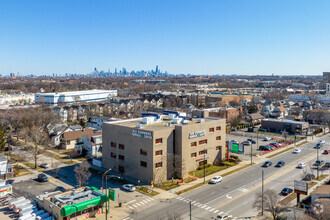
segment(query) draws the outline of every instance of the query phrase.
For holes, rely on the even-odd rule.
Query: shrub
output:
[[[236,155],[230,155],[230,158],[237,159],[238,159],[238,156]]]
[[[199,165],[198,170],[200,170],[204,169],[204,167],[205,165],[205,168],[207,168],[211,166],[211,164],[208,164],[200,166]]]

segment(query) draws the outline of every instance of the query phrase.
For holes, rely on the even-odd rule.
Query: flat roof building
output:
[[[52,106],[56,105],[60,103],[66,104],[70,104],[78,102],[84,102],[101,101],[105,100],[109,97],[112,97],[117,96],[117,90],[83,90],[81,91],[75,91],[56,93],[36,93],[35,96],[35,103],[39,104],[43,104]]]
[[[44,194],[36,197],[37,205],[46,211],[57,220],[80,219],[87,219],[93,217],[102,213],[105,204],[107,200],[106,194],[99,192],[96,188],[92,187],[82,187],[74,189],[65,192],[57,191]]]
[[[187,177],[189,172],[195,170],[200,166],[207,164],[212,164],[216,161],[224,160],[225,154],[225,143],[226,137],[225,130],[225,119],[215,118],[190,118],[177,112],[164,111],[163,115],[154,113],[142,114],[143,117],[134,119],[112,122],[104,122],[103,129],[102,163],[104,168],[113,170],[147,183],[153,182],[158,183],[174,177],[175,178]]]
[[[295,134],[296,133],[301,134],[305,134],[309,127],[309,123],[307,122],[297,121],[285,119],[263,119],[261,122],[261,127],[271,132],[281,132],[286,131],[286,132]]]

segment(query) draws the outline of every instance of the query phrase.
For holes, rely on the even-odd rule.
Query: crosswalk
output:
[[[156,199],[150,198],[145,199],[140,201],[133,200],[126,203],[125,204],[126,207],[130,209],[137,209],[137,208],[146,206],[150,203],[151,203]]]
[[[226,215],[230,218],[234,220],[238,218],[231,216],[233,215],[228,215],[228,214],[214,208],[212,208],[212,207],[202,203],[196,202],[198,201],[193,201],[185,198],[181,196],[176,197],[177,200],[187,203],[190,203],[190,201],[192,205],[205,210],[206,211],[210,212],[214,214],[221,215]]]

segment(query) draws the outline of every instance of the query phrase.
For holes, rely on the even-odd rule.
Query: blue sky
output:
[[[169,0],[165,1],[157,0],[58,0],[54,1],[36,0],[0,0],[0,75],[19,72],[26,74],[79,73],[90,73],[94,67],[105,70],[125,67],[129,70],[154,69],[157,64],[161,70],[166,70],[171,73],[216,74],[320,74],[324,71],[330,71],[330,1],[324,0],[218,0]]]

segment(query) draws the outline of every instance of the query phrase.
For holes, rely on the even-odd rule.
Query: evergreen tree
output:
[[[0,125],[0,150],[4,150],[3,149],[5,146],[5,133],[2,127]]]

